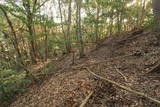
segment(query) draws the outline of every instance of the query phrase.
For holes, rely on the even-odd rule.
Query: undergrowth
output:
[[[17,93],[22,92],[24,91],[26,86],[31,82],[29,78],[26,78],[26,77],[25,73],[20,73],[16,71],[9,69],[4,70],[0,71],[0,100],[3,104],[7,104],[12,101]]]

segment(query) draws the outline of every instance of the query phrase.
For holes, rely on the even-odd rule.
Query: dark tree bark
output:
[[[155,29],[154,27],[155,31],[160,32],[160,0],[152,0],[152,4],[155,21],[154,19],[155,27]]]
[[[78,41],[80,44],[80,51],[79,49],[80,53],[79,51],[80,57],[80,58],[84,57],[84,44],[82,35],[82,31],[81,26],[82,28],[81,23],[81,9],[82,1],[80,0],[76,0],[77,11],[76,12],[76,25],[77,23],[76,33],[78,40]]]
[[[68,13],[68,18],[67,31],[67,43],[68,51],[70,54],[71,51],[71,47],[70,38],[69,35],[70,37],[71,24],[71,17],[72,19],[71,14],[72,11],[71,6],[72,0],[69,0]]]

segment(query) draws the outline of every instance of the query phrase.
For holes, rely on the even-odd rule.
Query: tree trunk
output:
[[[155,20],[154,18],[155,28],[154,26],[155,31],[160,32],[160,0],[152,0],[152,3],[154,16]]]
[[[140,13],[140,17],[139,21],[140,19],[139,25],[141,26],[143,23],[145,16],[145,9],[146,5],[144,4],[146,4],[146,0],[142,0],[141,3],[141,9]]]
[[[67,45],[69,53],[70,53],[71,49],[70,36],[69,38],[70,34],[71,22],[71,11],[72,13],[71,6],[72,0],[69,0],[68,13],[68,22],[67,26],[68,24],[67,29]]]
[[[71,45],[68,43],[69,41],[68,41],[68,37],[69,36],[68,33],[66,34],[65,30],[64,30],[64,26],[63,26],[63,15],[62,15],[61,1],[60,0],[58,0],[59,11],[60,11],[60,18],[61,18],[61,28],[62,28],[62,31],[64,35],[64,39],[65,39],[65,47],[66,47],[66,51],[67,51],[67,53],[70,53],[71,50]],[[69,8],[70,11],[71,11],[71,0],[70,0],[70,4],[69,5],[70,5]],[[71,18],[70,19],[68,18],[69,19],[69,23],[71,23],[71,21],[70,20],[71,20]],[[68,30],[70,30],[70,27],[68,27]],[[71,15],[70,15],[71,13],[69,14],[70,15],[69,17],[71,17]],[[68,32],[69,32],[69,31]]]
[[[76,29],[78,30],[76,30],[78,41],[80,44],[80,51],[79,49],[80,53],[79,51],[81,59],[84,55],[84,45],[82,36],[81,27],[81,3],[82,1],[81,0],[77,0],[76,3],[77,6],[76,17],[77,28]]]
[[[47,61],[48,57],[48,41],[47,28],[48,27],[44,26],[45,38],[44,43],[45,41],[45,61]]]
[[[99,34],[99,18],[100,8],[97,3],[97,8],[96,19],[95,28],[96,40],[97,45],[99,45],[99,39],[100,41]]]
[[[18,40],[17,42],[18,38],[17,40],[17,35],[14,29],[13,25],[6,12],[4,8],[2,7],[0,7],[0,9],[1,9],[3,13],[6,18],[8,25],[10,26],[11,32],[13,36],[13,38],[11,38],[11,40],[15,49],[17,53],[17,55],[21,61],[21,57],[22,57],[21,54],[19,47]],[[13,40],[12,41],[12,39],[13,39]],[[22,63],[23,62],[21,62],[21,63]]]
[[[31,10],[30,1],[31,0],[25,0],[24,2],[23,0],[23,5],[25,9],[27,12],[26,16],[27,20],[27,25],[26,25],[28,29],[30,37],[31,37],[30,44],[30,54],[32,62],[33,63],[37,63],[36,58],[37,56],[35,47],[35,43],[32,37],[34,36],[33,25],[33,14]]]

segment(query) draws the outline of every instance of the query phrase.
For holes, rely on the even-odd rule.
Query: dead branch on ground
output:
[[[147,74],[148,74],[160,71],[160,64],[157,64],[159,65],[155,65],[157,66],[155,67],[146,73]]]
[[[84,107],[85,106],[92,95],[93,93],[93,91],[91,91],[88,96],[84,99],[79,107]]]
[[[93,72],[87,67],[83,68],[87,70],[85,71],[87,71],[91,74],[98,78],[106,81],[114,85],[123,89],[127,91],[138,95],[146,98],[158,104],[160,104],[160,100],[154,99],[156,98],[149,97],[149,96],[145,94],[131,89],[122,85],[118,84],[118,83],[103,77],[98,75]]]
[[[126,82],[128,82],[128,81],[125,75],[121,72],[119,70],[116,66],[114,66],[115,70],[123,77]]]

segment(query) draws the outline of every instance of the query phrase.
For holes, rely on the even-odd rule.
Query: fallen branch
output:
[[[160,64],[157,65],[152,69],[145,74],[148,74],[155,72],[158,72],[160,69]]]
[[[123,77],[126,82],[128,82],[128,81],[125,75],[119,71],[119,70],[115,65],[114,67],[119,74]]]
[[[81,105],[78,107],[84,107],[85,106],[92,95],[93,93],[93,91],[91,91],[87,97],[83,100]]]
[[[90,73],[96,77],[97,77],[110,83],[125,90],[132,93],[139,95],[148,99],[158,104],[160,104],[160,100],[154,99],[156,98],[149,97],[149,96],[145,94],[131,89],[121,85],[116,82],[113,81],[98,75],[91,71],[89,68],[85,67],[86,70]]]

